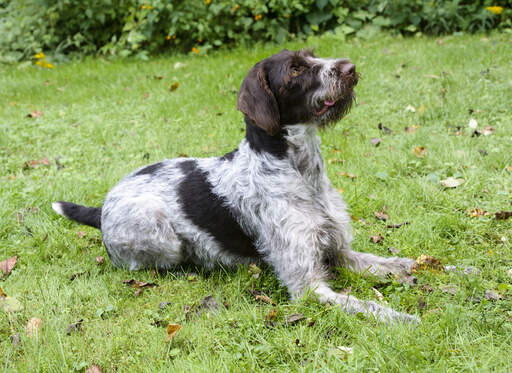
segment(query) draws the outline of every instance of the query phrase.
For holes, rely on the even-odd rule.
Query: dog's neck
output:
[[[258,153],[266,153],[282,160],[289,160],[292,167],[296,169],[302,176],[312,181],[321,179],[320,174],[325,173],[325,169],[320,147],[320,140],[317,134],[317,127],[313,125],[300,124],[284,126],[278,135],[271,136],[262,129],[254,125],[246,117],[246,140],[252,150]]]

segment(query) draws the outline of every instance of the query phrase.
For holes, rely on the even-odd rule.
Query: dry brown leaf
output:
[[[77,234],[78,237],[81,238],[85,237],[86,236],[86,232],[82,231],[78,231]]]
[[[167,335],[166,342],[169,342],[180,329],[182,329],[182,326],[179,324],[171,324],[169,323],[166,330],[167,331]]]
[[[482,134],[485,136],[488,136],[493,134],[495,132],[495,128],[491,126],[487,126],[482,130]]]
[[[26,326],[26,335],[29,337],[35,336],[39,335],[42,327],[42,320],[38,318],[31,318],[28,322]]]
[[[422,146],[418,146],[414,148],[413,151],[416,156],[420,158],[424,158],[427,154],[427,150]]]
[[[102,373],[102,372],[98,365],[97,365],[93,363],[87,370],[86,373]]]
[[[441,272],[444,271],[444,268],[439,260],[433,257],[428,255],[422,254],[416,260],[411,269],[411,272],[414,273],[424,270],[439,271]]]
[[[4,276],[7,276],[12,270],[16,264],[18,259],[17,255],[7,259],[1,262],[0,263],[0,268]]]
[[[457,187],[461,185],[465,182],[465,180],[461,178],[457,178],[449,177],[447,179],[443,180],[440,181],[440,184],[446,188],[453,188]]]
[[[49,158],[43,157],[40,161],[40,163],[46,166],[51,166],[51,162],[47,159]]]
[[[81,324],[82,324],[84,320],[82,319],[80,319],[69,325],[66,331],[67,336],[68,335],[71,335],[72,332],[79,331],[81,328]]]
[[[172,92],[176,90],[177,88],[178,90],[179,84],[180,83],[176,82],[172,84],[169,88],[169,92]]]
[[[351,173],[348,173],[344,171],[342,171],[338,173],[341,176],[347,177],[348,178],[353,179],[357,176]]]
[[[384,301],[384,297],[382,293],[375,288],[373,286],[372,289],[380,302]]]
[[[412,125],[404,128],[405,132],[410,133],[415,133],[420,126],[416,125]]]
[[[382,234],[378,233],[380,234],[376,235],[370,237],[370,241],[377,244],[378,243],[379,243],[383,242],[384,238]]]
[[[495,213],[495,218],[498,220],[505,220],[511,217],[512,217],[512,211],[500,211]]]
[[[104,263],[104,257],[102,256],[97,256],[95,259],[96,263],[99,265],[100,265]]]
[[[131,280],[124,280],[123,283],[131,287],[136,288],[142,288],[158,286],[156,283],[152,283],[139,281],[134,279],[129,279]]]
[[[156,80],[161,80],[165,78],[165,76],[159,76],[155,75],[153,78]]]
[[[500,299],[500,295],[494,291],[490,290],[486,290],[484,296],[487,299],[492,301],[496,301]]]
[[[42,116],[44,114],[40,111],[38,110],[34,110],[30,112],[27,116],[33,118],[38,118]]]
[[[286,320],[288,324],[293,325],[300,321],[301,320],[305,318],[306,317],[302,314],[291,314],[293,315],[289,315]]]
[[[2,288],[0,288],[0,297],[7,297],[6,293],[4,292]]]
[[[389,218],[388,214],[383,211],[374,211],[374,216],[379,220],[385,221]]]
[[[442,291],[449,294],[454,295],[456,294],[458,289],[456,285],[452,284],[449,284],[441,288]]]
[[[380,138],[371,138],[370,141],[371,145],[375,146],[375,147],[379,146],[379,145],[382,141],[382,139]]]
[[[274,308],[274,309],[269,312],[269,313],[265,318],[265,320],[269,321],[273,321],[277,318],[279,311],[278,313],[278,309]]]
[[[467,211],[467,214],[472,217],[487,216],[489,216],[491,213],[482,209],[478,208],[474,208]]]
[[[405,225],[411,224],[410,223],[406,221],[406,222],[401,223],[397,224],[389,224],[385,226],[388,228],[393,229],[397,229]]]

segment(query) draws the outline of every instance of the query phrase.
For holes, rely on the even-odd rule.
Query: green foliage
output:
[[[498,26],[511,28],[512,9],[505,8],[500,15],[486,10],[487,6],[506,6],[506,0],[400,0],[181,0],[174,1],[164,0],[145,1],[141,0],[93,0],[85,2],[77,0],[0,0],[0,50],[3,54],[0,61],[9,62],[23,59],[43,50],[51,50],[59,54],[74,52],[85,54],[98,53],[123,56],[134,55],[144,58],[149,54],[168,50],[189,51],[200,54],[227,44],[246,44],[258,41],[274,41],[278,43],[297,38],[303,39],[311,35],[329,30],[341,36],[352,35],[363,38],[368,37],[383,29],[393,30],[404,34],[420,32],[439,34],[460,31],[472,32],[489,30]]]

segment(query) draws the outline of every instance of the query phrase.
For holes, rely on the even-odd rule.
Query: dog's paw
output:
[[[404,322],[408,322],[416,324],[420,324],[421,320],[418,316],[412,315],[405,313],[399,312],[387,307],[382,306],[372,301],[367,301],[365,305],[369,312],[379,320],[387,324],[394,323]]]

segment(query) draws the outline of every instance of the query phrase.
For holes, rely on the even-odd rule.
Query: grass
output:
[[[392,308],[421,315],[422,324],[388,326],[323,306],[311,297],[293,304],[270,270],[264,270],[257,280],[244,268],[206,272],[192,268],[154,277],[151,271],[130,272],[114,268],[108,260],[99,266],[94,258],[106,255],[99,231],[72,223],[54,214],[49,203],[59,199],[100,206],[104,195],[120,178],[141,165],[182,155],[213,156],[232,150],[244,135],[241,114],[235,111],[236,91],[250,66],[281,48],[274,45],[220,52],[209,56],[154,57],[148,61],[125,61],[97,58],[60,65],[53,70],[0,68],[0,260],[17,254],[19,261],[9,276],[0,279],[0,288],[23,303],[24,311],[0,314],[0,363],[3,371],[83,371],[94,362],[104,371],[135,372],[176,371],[199,372],[284,371],[475,372],[512,370],[512,278],[506,275],[512,264],[512,220],[496,220],[493,215],[472,218],[466,211],[476,207],[491,212],[512,209],[512,151],[512,79],[512,36],[501,34],[486,36],[450,36],[440,40],[428,38],[403,39],[381,36],[375,39],[344,42],[328,35],[308,42],[320,56],[349,56],[364,76],[357,87],[358,105],[336,127],[321,134],[329,176],[351,207],[356,249],[389,256],[388,247],[401,248],[401,256],[433,255],[445,264],[478,267],[480,275],[426,272],[418,275],[418,287],[363,277],[340,270],[331,284],[339,290],[352,286],[352,294],[364,299],[378,299],[371,287],[378,289]],[[138,296],[122,280],[133,279],[158,283]],[[218,312],[194,312],[202,299],[210,294],[218,301]],[[26,337],[25,326],[32,316],[43,320],[39,337]],[[480,132],[487,125],[496,129],[490,136],[471,136],[470,117],[477,120]],[[256,301],[249,291],[251,284],[274,300],[276,306]],[[450,176],[465,179],[463,186],[445,190],[438,182]],[[165,343],[167,322],[184,326],[169,343]],[[306,319],[290,326],[285,319],[292,314],[303,314]],[[66,335],[67,326],[83,318],[82,329]],[[374,212],[386,209],[390,219],[386,222],[375,220]],[[496,291],[502,298],[495,302],[484,298],[485,290]],[[423,145],[428,155],[419,159],[412,150]],[[381,233],[385,241],[371,244],[368,237]],[[353,347],[353,355],[344,356],[337,346]],[[26,117],[34,109],[44,113],[39,119]],[[369,144],[372,136],[383,139],[378,148]],[[398,229],[386,228],[386,224],[410,222]],[[394,131],[385,135],[378,128],[379,122]],[[272,309],[278,310],[275,321],[265,321]],[[20,333],[20,343],[12,344],[9,336]],[[457,288],[453,295],[442,290],[448,284]],[[46,157],[52,165],[29,163]],[[403,130],[413,125],[420,126],[413,134]],[[354,180],[340,174],[341,170],[356,175]],[[305,45],[291,42],[287,48],[299,48]],[[168,88],[177,81],[180,86],[171,93]],[[170,302],[164,309],[158,307],[163,301]],[[417,112],[405,111],[410,104]],[[175,69],[177,61],[186,66]]]

